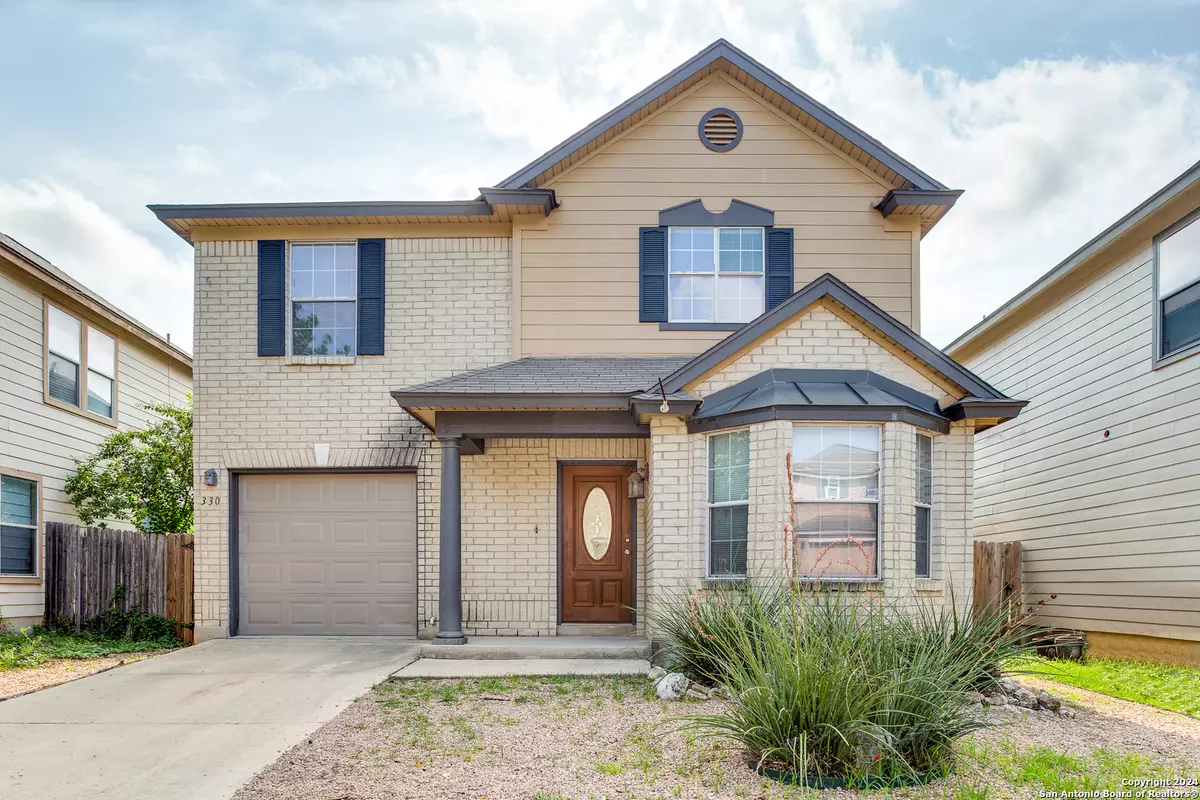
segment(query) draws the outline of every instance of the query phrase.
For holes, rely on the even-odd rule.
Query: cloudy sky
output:
[[[7,0],[0,9],[0,28],[8,32],[0,52],[0,230],[14,236],[144,322],[191,347],[191,250],[145,210],[146,203],[471,198],[720,37],[725,37],[931,174],[967,194],[923,244],[923,330],[942,346],[1200,157],[1200,3],[1189,0],[1075,0],[790,2],[640,0],[355,2],[272,0],[159,3]]]

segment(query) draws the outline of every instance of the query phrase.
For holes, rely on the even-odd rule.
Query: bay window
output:
[[[749,510],[749,433],[746,429],[727,433],[716,434],[709,436],[708,493],[709,518],[708,545],[708,573],[710,577],[745,577],[747,568],[748,514]]]
[[[797,575],[816,579],[877,578],[880,478],[880,427],[863,425],[796,425],[793,429],[792,469],[795,522],[795,542],[794,555]]]
[[[932,502],[932,437],[917,433],[916,440],[917,465],[916,469],[915,540],[915,573],[918,578],[931,578],[932,545],[931,526]]]

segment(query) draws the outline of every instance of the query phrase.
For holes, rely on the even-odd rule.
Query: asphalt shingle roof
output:
[[[691,357],[529,357],[400,389],[397,393],[427,394],[528,393],[534,394],[551,393],[633,394],[656,387],[660,378],[665,378],[689,362]]]

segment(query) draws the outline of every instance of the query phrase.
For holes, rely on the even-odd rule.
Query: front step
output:
[[[561,637],[634,637],[634,625],[629,623],[562,623],[557,626],[557,635]]]
[[[642,638],[611,636],[516,637],[470,636],[466,645],[448,645],[422,644],[419,655],[424,659],[514,660],[529,659],[603,659],[644,660],[650,657],[651,649],[649,641]]]

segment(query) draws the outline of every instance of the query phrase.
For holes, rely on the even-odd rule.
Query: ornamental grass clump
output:
[[[954,741],[987,724],[978,706],[963,702],[967,692],[994,682],[999,665],[1022,649],[1006,612],[974,619],[928,605],[909,613],[895,613],[862,593],[825,592],[807,594],[784,587],[748,588],[742,602],[732,606],[723,595],[711,610],[712,596],[691,599],[687,612],[698,631],[683,642],[673,638],[668,652],[682,652],[717,678],[729,698],[723,713],[686,717],[681,725],[701,736],[726,737],[740,743],[758,767],[790,773],[811,783],[830,780],[912,782],[942,775],[952,767]],[[702,639],[704,657],[693,654]],[[668,615],[678,620],[684,611],[677,609]],[[714,619],[723,620],[719,627],[705,624]]]

